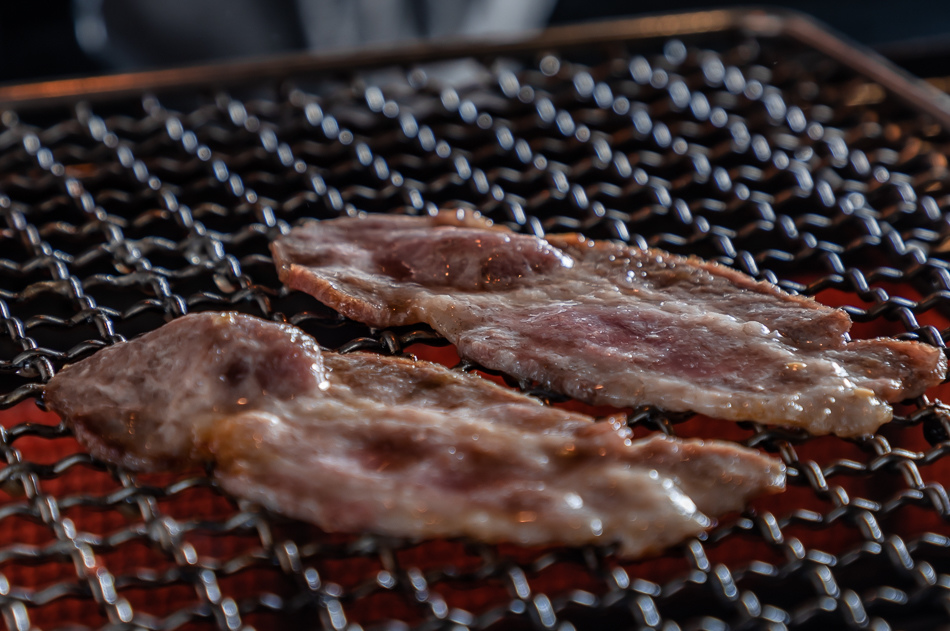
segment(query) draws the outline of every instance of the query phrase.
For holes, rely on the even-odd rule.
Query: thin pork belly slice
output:
[[[943,379],[947,361],[942,351],[929,345],[886,339],[849,342],[846,336],[851,324],[848,314],[710,262],[586,239],[576,234],[550,236],[547,240],[499,229],[470,214],[459,212],[430,217],[374,216],[305,223],[273,242],[271,248],[283,283],[308,293],[351,318],[378,327],[426,322],[456,345],[461,356],[590,403],[623,406],[651,405],[672,411],[693,411],[719,418],[801,427],[813,433],[855,436],[870,433],[893,417],[890,403],[916,396]]]
[[[844,344],[852,322],[845,311],[824,306],[812,299],[788,294],[773,284],[759,281],[730,268],[694,257],[680,257],[656,250],[643,250],[609,242],[589,240],[577,234],[549,235],[547,241],[578,261],[580,267],[611,283],[624,294],[658,305],[676,301],[681,309],[691,309],[697,313],[713,312],[732,316],[743,322],[752,321],[781,332],[785,343],[804,348],[838,347]]]
[[[550,407],[481,378],[425,362],[367,354],[322,354],[313,339],[295,328],[237,314],[204,313],[182,317],[133,341],[109,347],[57,374],[46,387],[45,402],[71,425],[80,441],[98,458],[139,470],[180,469],[210,464],[217,480],[229,493],[336,532],[370,532],[413,538],[465,536],[488,542],[508,541],[528,545],[618,544],[619,554],[632,557],[659,551],[707,529],[714,517],[740,509],[753,497],[783,490],[785,468],[774,459],[734,444],[718,441],[677,440],[661,436],[635,441],[620,418],[597,423],[588,417]]]

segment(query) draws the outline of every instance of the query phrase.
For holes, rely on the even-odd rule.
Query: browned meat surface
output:
[[[706,261],[586,239],[576,234],[550,236],[547,240],[499,229],[462,212],[429,217],[374,216],[305,223],[272,243],[272,250],[283,283],[309,293],[349,317],[379,327],[426,322],[454,343],[462,356],[590,403],[620,406],[649,404],[674,411],[693,411],[720,418],[803,427],[816,434],[859,435],[872,432],[893,417],[889,403],[917,396],[943,379],[947,361],[942,351],[929,345],[886,339],[847,342],[850,321],[847,314]]]
[[[183,317],[133,341],[109,347],[57,374],[46,387],[45,402],[65,419],[94,456],[138,470],[178,468],[209,464],[226,491],[331,531],[368,531],[406,537],[471,537],[485,541],[510,541],[528,545],[618,543],[620,554],[635,556],[660,550],[706,529],[711,518],[743,507],[752,497],[782,490],[785,471],[779,462],[741,446],[718,441],[677,440],[661,437],[635,441],[619,419],[595,423],[589,417],[541,405],[538,401],[474,376],[424,362],[366,354],[322,354],[313,340],[297,329],[243,315],[206,313]]]

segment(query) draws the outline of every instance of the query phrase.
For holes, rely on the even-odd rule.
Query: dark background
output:
[[[231,36],[243,26],[231,23],[237,19],[227,11],[214,10],[211,4],[199,27],[207,31],[208,46],[175,46],[175,33],[166,28],[150,33],[139,24],[126,29],[133,38],[142,37],[142,49],[156,52],[135,58],[87,54],[77,41],[76,17],[81,11],[77,0],[41,0],[36,2],[0,2],[0,82],[11,83],[48,78],[177,65],[248,55],[298,50],[303,47],[303,38],[295,29],[295,7],[287,0],[274,0],[264,3],[268,18],[258,31],[265,32],[273,28],[273,35],[263,43],[247,42],[247,36]],[[796,2],[757,2],[757,6],[785,7],[810,14],[853,40],[872,47],[913,73],[923,76],[950,76],[950,3],[938,0],[907,2],[840,0],[803,0]],[[558,0],[548,20],[548,24],[565,24],[639,14],[733,6],[733,3],[690,0]],[[200,6],[204,0],[193,0],[192,6]],[[217,40],[226,45],[213,46]]]

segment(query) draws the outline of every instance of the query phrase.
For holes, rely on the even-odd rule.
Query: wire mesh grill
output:
[[[225,497],[205,475],[134,475],[90,459],[61,424],[32,403],[59,367],[191,310],[234,309],[300,325],[328,348],[415,354],[450,361],[446,342],[424,327],[378,331],[347,321],[312,299],[280,287],[266,244],[300,218],[371,212],[426,213],[442,207],[469,206],[514,229],[531,233],[570,231],[706,257],[849,310],[857,338],[887,333],[942,346],[950,328],[947,129],[875,81],[792,37],[726,29],[712,33],[610,41],[561,49],[544,47],[364,70],[346,69],[284,81],[253,81],[226,92],[152,93],[57,108],[11,107],[0,115],[0,312],[6,333],[0,340],[0,451],[0,610],[8,629],[349,628],[491,629],[652,628],[931,628],[950,619],[949,418],[937,399],[924,397],[899,407],[897,419],[872,438],[852,441],[636,409],[630,419],[636,431],[731,438],[782,456],[789,469],[789,492],[763,501],[658,559],[620,563],[608,549],[527,549],[462,541],[403,541],[371,536],[330,535]]]

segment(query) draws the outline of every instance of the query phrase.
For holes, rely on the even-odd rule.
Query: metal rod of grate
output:
[[[746,424],[733,425],[645,408],[629,415],[635,429],[685,436],[722,436],[781,455],[789,469],[790,488],[656,559],[622,563],[606,548],[533,550],[463,541],[402,541],[379,537],[330,535],[227,498],[201,471],[182,475],[138,475],[94,461],[72,439],[68,428],[35,407],[45,381],[60,367],[191,310],[233,309],[298,324],[330,349],[416,354],[450,361],[445,341],[427,329],[370,330],[279,284],[266,244],[301,218],[368,212],[425,213],[452,206],[474,207],[496,221],[537,235],[564,230],[710,258],[849,310],[858,336],[894,335],[942,346],[950,328],[948,131],[938,120],[939,102],[916,108],[866,60],[856,66],[786,32],[675,29],[677,37],[600,36],[595,26],[564,39],[572,45],[475,50],[360,70],[343,66],[281,80],[249,79],[226,91],[156,91],[48,107],[10,105],[0,116],[0,319],[0,453],[0,611],[8,629],[332,628],[521,629],[931,628],[950,619],[950,457],[950,415],[934,396],[900,405],[896,419],[873,437],[850,441]],[[555,404],[562,399],[506,377],[509,383]]]

